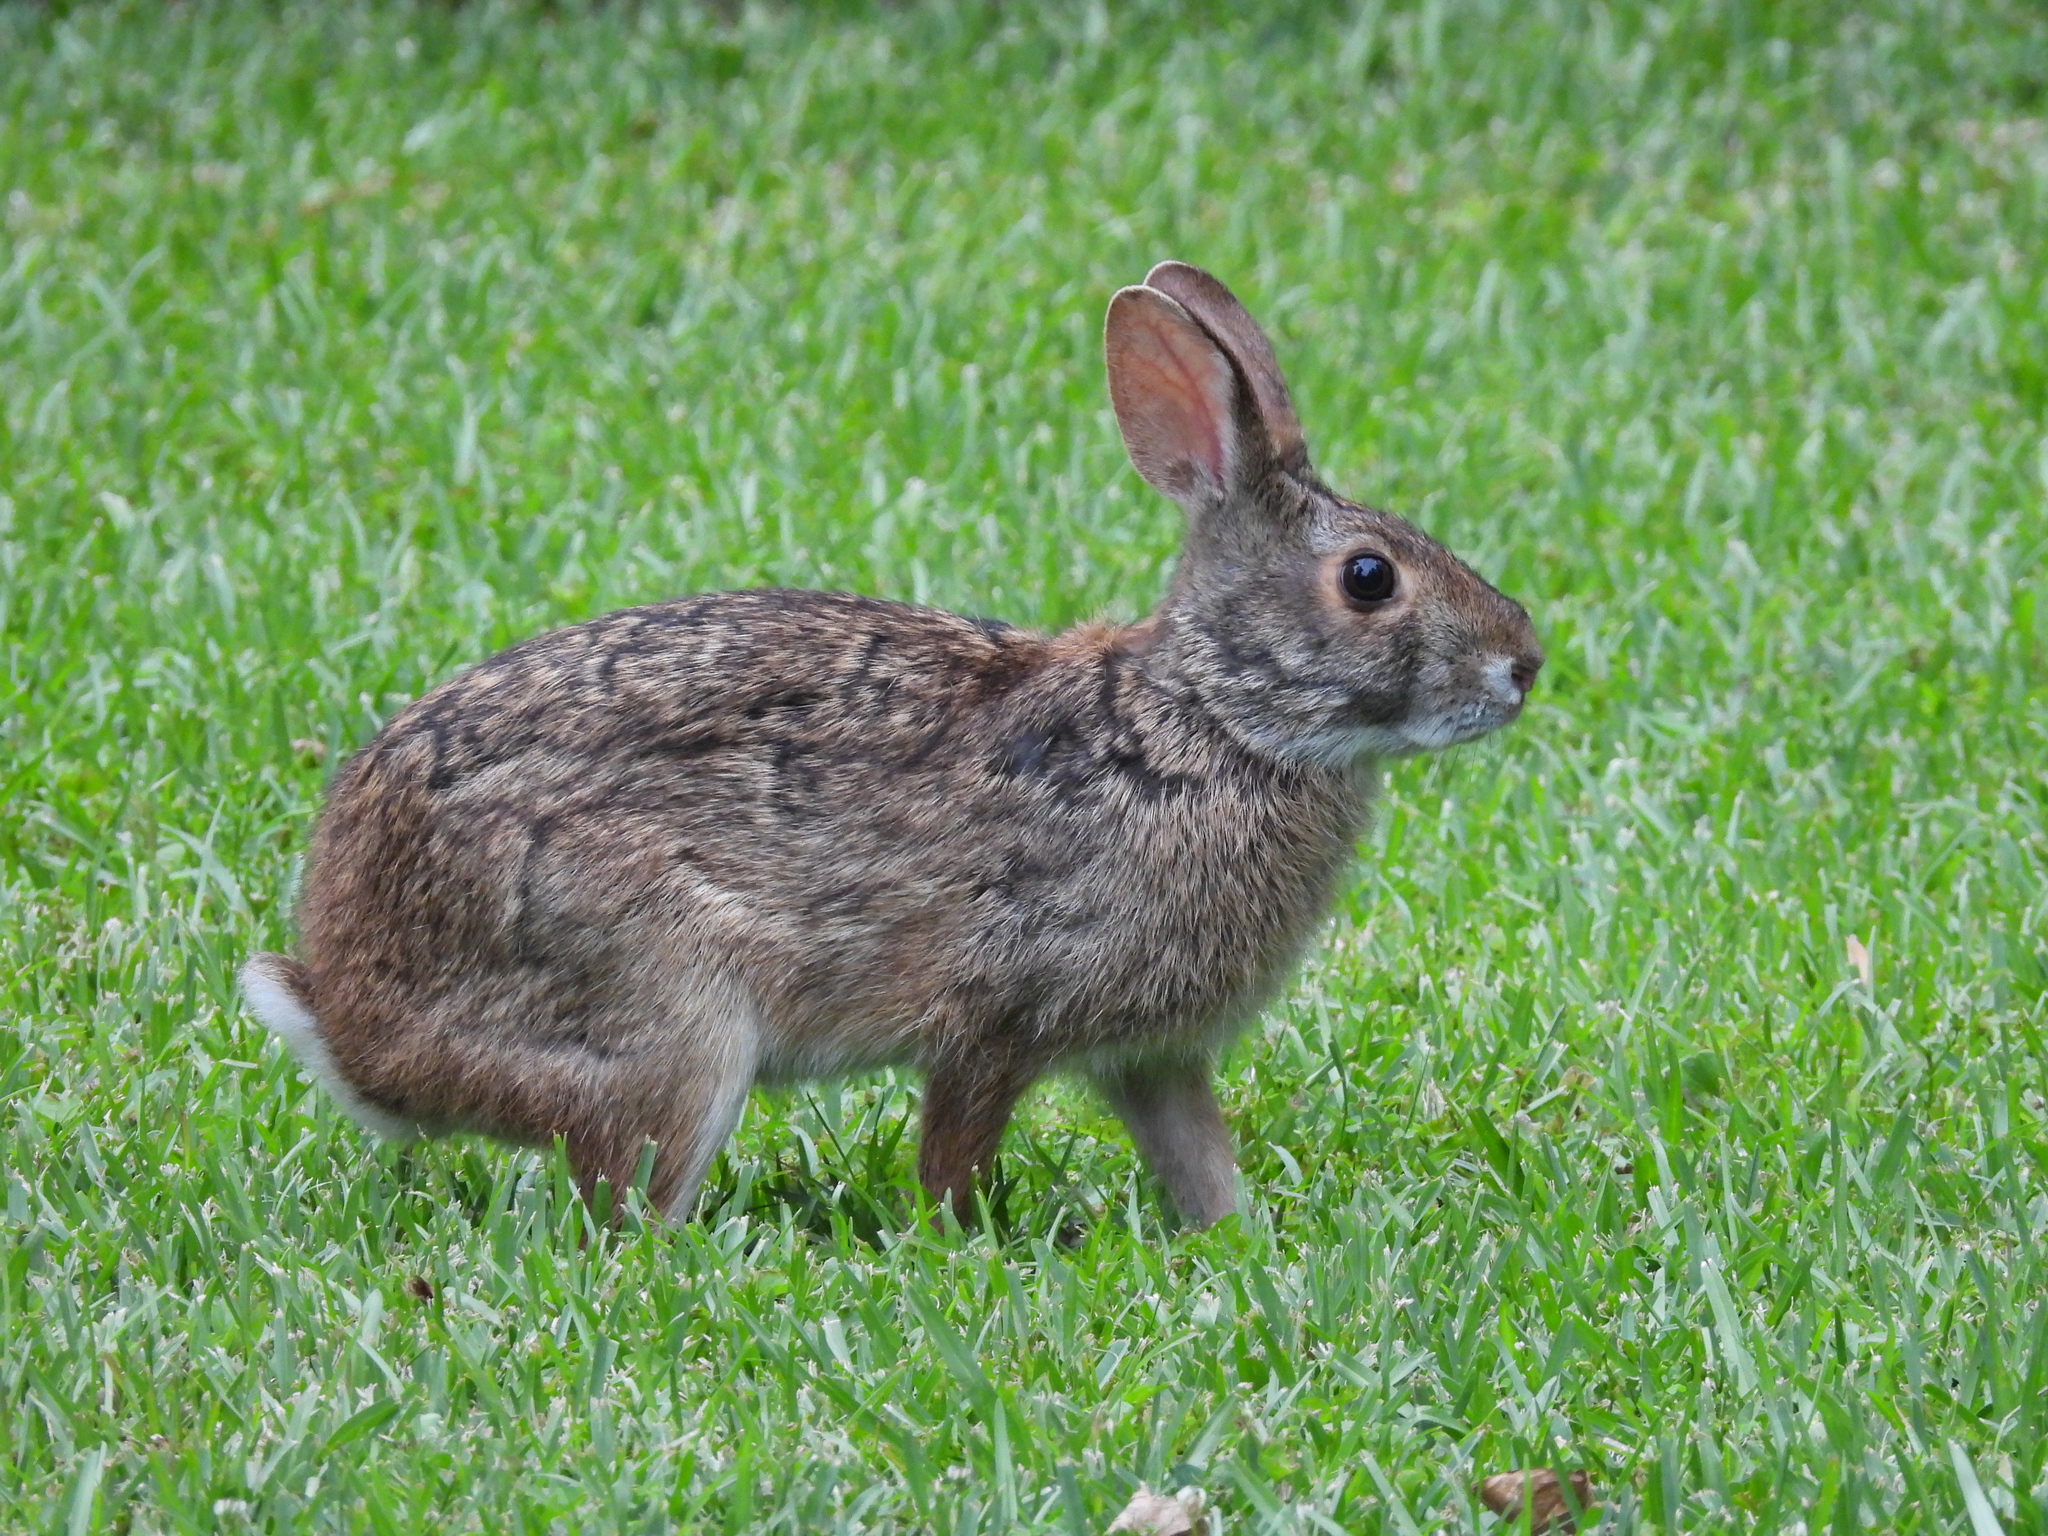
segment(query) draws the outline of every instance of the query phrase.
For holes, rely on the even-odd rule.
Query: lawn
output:
[[[1082,6],[0,4],[0,1528],[60,1532],[1100,1532],[1139,1483],[1206,1488],[1219,1531],[1403,1533],[1481,1528],[1472,1481],[1511,1466],[1586,1468],[1617,1531],[2048,1532],[2048,219],[2048,23],[2023,0],[1786,6],[1429,0],[1417,8]],[[689,590],[768,583],[853,589],[1043,626],[1146,610],[1169,571],[1179,515],[1125,464],[1101,381],[1105,301],[1168,255],[1210,266],[1268,323],[1330,481],[1417,521],[1530,606],[1552,659],[1520,725],[1441,759],[1395,762],[1356,879],[1309,964],[1225,1072],[1252,1214],[1207,1234],[1174,1232],[1114,1120],[1070,1085],[1033,1097],[971,1231],[931,1235],[913,1214],[911,1080],[863,1079],[755,1100],[692,1225],[594,1227],[556,1157],[469,1140],[380,1148],[319,1096],[236,1000],[239,959],[289,942],[293,875],[326,774],[406,698],[533,631]]]

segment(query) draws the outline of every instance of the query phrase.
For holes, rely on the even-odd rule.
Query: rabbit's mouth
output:
[[[1438,750],[1476,740],[1514,721],[1522,711],[1522,701],[1487,698],[1462,702],[1457,705],[1404,722],[1401,729],[1414,751]]]
[[[1371,696],[1352,698],[1332,713],[1307,754],[1331,762],[1366,756],[1402,756],[1445,748],[1476,740],[1514,721],[1522,712],[1525,694],[1512,686],[1491,686],[1496,680],[1484,674],[1475,690],[1468,679],[1447,678],[1404,710],[1389,709],[1387,700]]]
[[[1440,681],[1435,699],[1428,699],[1402,722],[1400,729],[1415,750],[1436,750],[1476,740],[1520,717],[1542,660],[1532,647],[1528,655],[1488,655],[1476,669],[1477,676],[1463,668]]]
[[[1391,723],[1365,723],[1335,717],[1320,729],[1290,730],[1269,726],[1255,734],[1252,744],[1277,756],[1339,768],[1370,758],[1405,757],[1475,741],[1513,720],[1520,712],[1520,707],[1473,701],[1439,712],[1423,714]]]

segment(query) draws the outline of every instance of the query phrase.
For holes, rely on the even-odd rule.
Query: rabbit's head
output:
[[[1544,659],[1526,611],[1407,522],[1341,498],[1317,480],[1268,338],[1224,285],[1200,269],[1169,261],[1114,297],[1108,312],[1105,341],[1111,396],[1129,456],[1145,480],[1183,506],[1187,519],[1186,545],[1170,592],[1155,621],[1161,679],[1187,691],[1248,745],[1273,756],[1336,765],[1364,756],[1434,749],[1477,738],[1517,717]]]

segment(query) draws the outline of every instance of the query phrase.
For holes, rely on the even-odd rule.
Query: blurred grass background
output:
[[[0,1524],[35,1530],[1099,1531],[1137,1483],[1202,1483],[1231,1532],[1475,1529],[1470,1480],[1512,1465],[1586,1466],[1618,1531],[2048,1531],[2044,988],[2048,988],[2048,621],[2039,569],[2048,531],[2048,21],[2025,3],[1619,5],[1436,0],[1416,6],[675,6],[0,4],[0,1456]],[[291,874],[326,772],[407,697],[529,632],[685,590],[767,582],[851,588],[1046,626],[1146,609],[1173,554],[1177,516],[1125,467],[1100,378],[1107,295],[1168,255],[1216,270],[1271,329],[1325,475],[1443,538],[1532,608],[1553,657],[1529,716],[1502,739],[1394,769],[1355,890],[1302,980],[1234,1057],[1227,1086],[1255,1212],[1233,1231],[1172,1235],[1112,1120],[1053,1084],[1012,1134],[985,1231],[942,1242],[908,1217],[910,1084],[868,1079],[756,1102],[691,1228],[592,1232],[553,1161],[472,1141],[379,1150],[314,1093],[234,1000],[232,966],[287,939]]]

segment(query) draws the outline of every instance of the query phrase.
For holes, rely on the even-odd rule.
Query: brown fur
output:
[[[1235,1208],[1229,1145],[1207,1081],[1213,1053],[1273,995],[1320,924],[1363,824],[1375,755],[1472,736],[1520,710],[1496,686],[1508,656],[1522,688],[1541,660],[1525,614],[1407,524],[1338,499],[1314,480],[1264,338],[1215,279],[1170,265],[1111,307],[1111,384],[1135,461],[1189,508],[1189,543],[1168,599],[1144,623],[1043,636],[924,609],[825,592],[735,591],[627,610],[528,641],[465,672],[404,710],[336,775],[307,863],[299,961],[259,956],[248,975],[292,994],[318,1029],[302,1046],[358,1110],[381,1125],[474,1129],[528,1142],[563,1135],[582,1182],[630,1180],[645,1142],[657,1144],[652,1199],[682,1212],[751,1085],[907,1061],[928,1072],[919,1177],[936,1198],[964,1199],[1023,1090],[1048,1070],[1092,1072],[1187,1218],[1207,1222]],[[1384,611],[1360,613],[1340,596],[1335,573],[1361,543],[1396,561],[1404,586]]]

